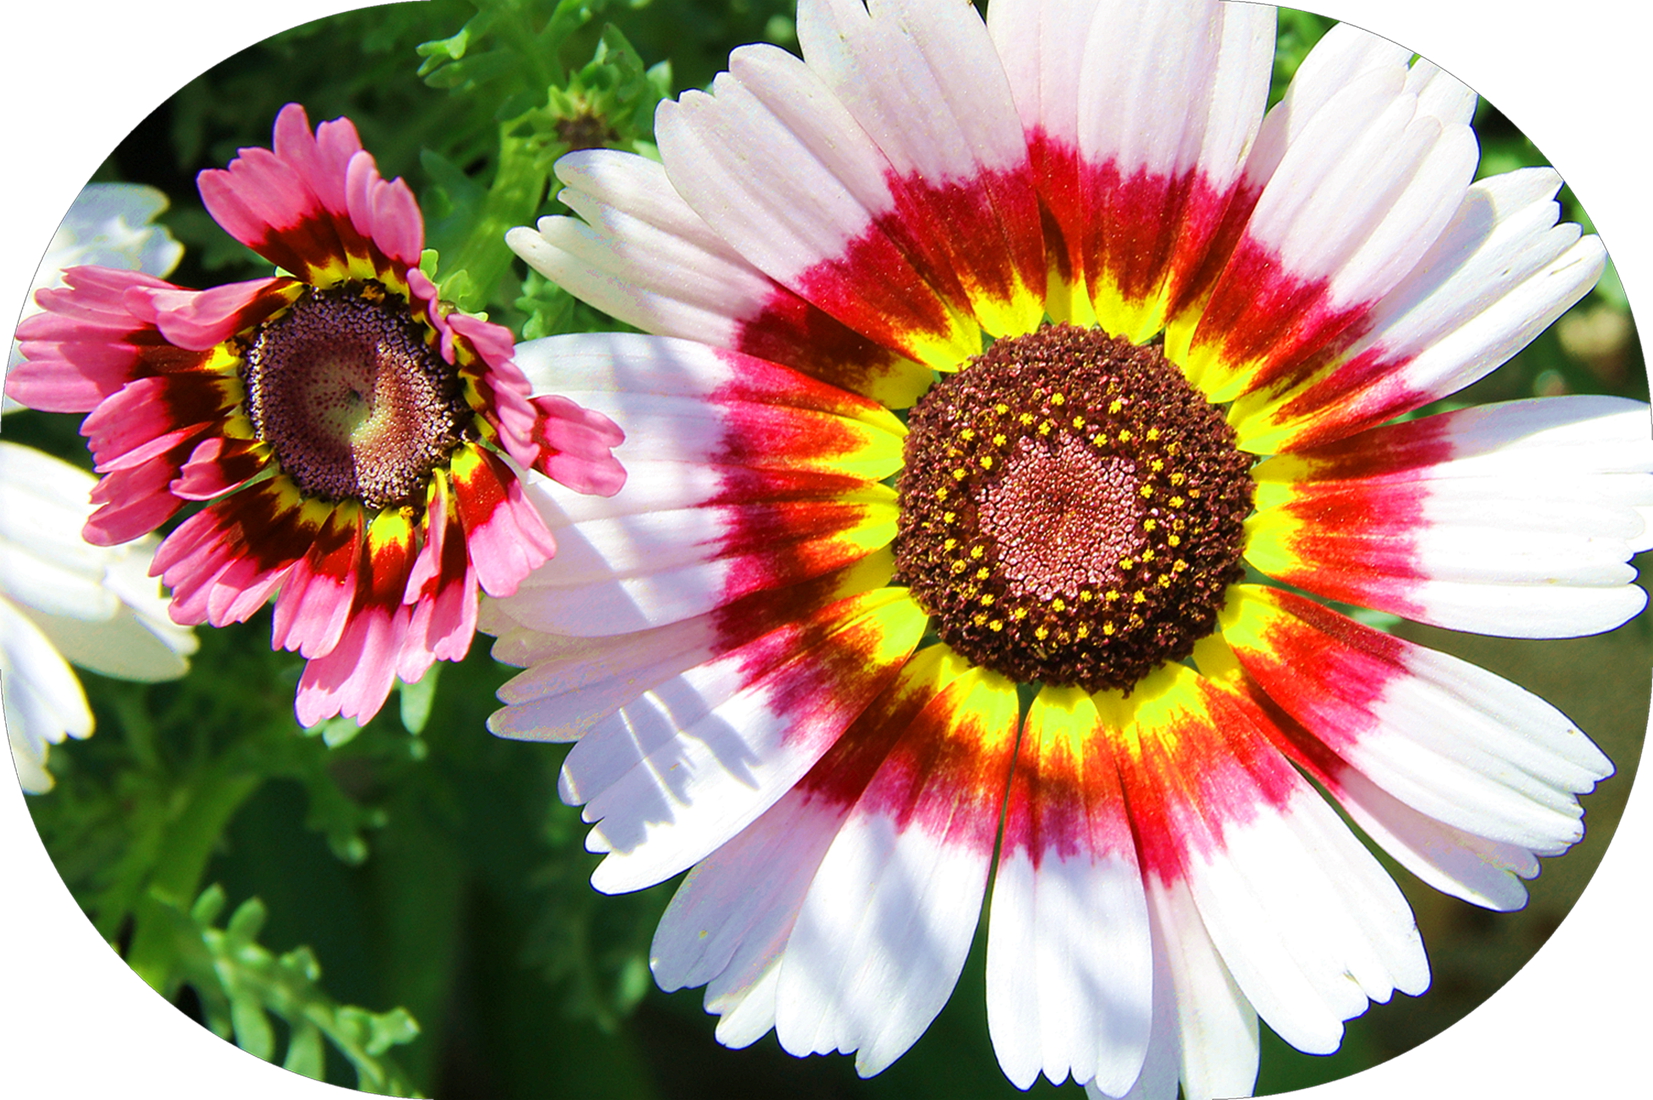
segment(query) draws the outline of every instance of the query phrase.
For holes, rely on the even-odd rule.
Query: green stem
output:
[[[532,222],[549,179],[549,168],[533,137],[514,137],[508,132],[516,125],[515,119],[500,126],[500,151],[496,172],[476,221],[464,245],[451,257],[443,257],[442,265],[448,275],[464,273],[469,281],[460,280],[455,305],[469,313],[485,308],[509,268],[514,256],[504,243],[504,234],[511,228]]]
[[[166,898],[186,910],[201,889],[208,862],[230,820],[250,796],[264,783],[263,775],[226,769],[209,769],[197,777],[188,802],[169,825],[161,845],[161,854],[145,893],[134,906],[134,935],[127,956],[128,965],[147,983],[165,994],[176,953],[170,939],[171,924],[160,898]]]

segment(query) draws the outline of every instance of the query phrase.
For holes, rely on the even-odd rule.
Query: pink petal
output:
[[[123,303],[128,290],[176,290],[172,285],[142,273],[92,267],[76,267],[65,272],[66,287],[40,291],[36,299],[45,311],[21,322],[16,333],[25,361],[9,373],[4,383],[7,394],[29,407],[55,412],[87,412],[141,372],[145,351],[161,341],[153,326],[131,314]]]
[[[457,452],[454,459],[454,490],[459,517],[464,527],[469,553],[482,589],[496,598],[513,594],[522,578],[553,555],[556,546],[537,511],[526,501],[516,476],[498,459],[478,448],[472,447]]]
[[[302,559],[295,563],[274,610],[271,646],[299,652],[308,659],[325,655],[338,645],[348,622],[357,586],[357,573],[361,550],[361,514],[358,508],[336,508]]]
[[[101,505],[88,521],[82,535],[93,545],[112,546],[127,542],[155,530],[182,507],[183,502],[167,490],[174,473],[167,464],[153,464],[107,474],[92,492],[91,501]]]
[[[242,484],[264,467],[266,460],[251,441],[235,440],[213,435],[198,444],[168,489],[173,495],[190,500],[207,500],[224,494]]]
[[[290,303],[289,297],[275,293],[294,286],[293,279],[269,278],[219,286],[205,291],[165,288],[134,287],[125,294],[123,302],[133,316],[157,327],[163,337],[177,347],[194,351],[210,350],[231,337],[256,325]]]
[[[347,212],[344,188],[344,179],[350,157],[363,149],[353,124],[344,118],[321,124],[312,136],[307,116],[302,106],[295,103],[286,105],[276,117],[273,146],[275,155],[288,163],[330,214],[343,217]]]
[[[407,631],[409,616],[407,609],[399,607],[391,612],[370,606],[353,617],[338,645],[325,655],[310,661],[301,677],[295,704],[298,721],[307,727],[333,716],[353,717],[364,723],[373,717],[386,700],[395,678],[397,658]]]
[[[578,492],[609,497],[619,492],[626,482],[625,468],[608,451],[624,440],[624,432],[603,414],[583,408],[565,398],[544,395],[533,399],[532,404],[540,414],[531,439],[540,449],[533,468]]]
[[[389,257],[411,267],[417,267],[423,246],[422,216],[410,190],[401,179],[386,182],[379,174],[371,154],[362,152],[353,156],[348,164],[345,181],[345,197],[351,224],[360,235],[372,241]]]

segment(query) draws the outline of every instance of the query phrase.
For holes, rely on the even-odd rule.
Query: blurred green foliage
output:
[[[29,803],[59,870],[98,929],[146,980],[224,1037],[298,1072],[380,1093],[499,1098],[887,1097],[896,1100],[1012,1097],[986,1039],[981,941],[950,1004],[913,1050],[882,1076],[862,1082],[843,1058],[792,1060],[769,1037],[745,1052],[718,1048],[696,991],[661,995],[647,972],[648,941],[673,884],[615,899],[592,892],[580,818],[554,794],[562,749],[494,739],[484,725],[507,671],[491,661],[482,638],[469,658],[410,688],[364,728],[346,719],[301,732],[291,714],[300,659],[268,649],[268,613],[241,627],[205,632],[193,674],[176,684],[138,685],[85,676],[100,730],[92,740],[53,751],[57,791]],[[213,225],[194,193],[193,175],[267,139],[277,109],[295,99],[317,120],[348,114],[387,176],[404,175],[424,202],[432,271],[449,297],[530,337],[615,326],[514,260],[499,242],[505,229],[558,210],[552,164],[569,149],[603,145],[651,154],[653,106],[664,95],[707,84],[736,44],[765,38],[795,49],[792,6],[785,0],[432,0],[363,10],[299,27],[226,60],[180,90],[115,151],[97,178],[149,181],[174,199],[165,221],[188,249],[177,282],[198,286],[267,274],[265,264]],[[1437,977],[1426,997],[1376,1007],[1352,1023],[1343,1050],[1328,1059],[1301,1055],[1266,1035],[1260,1092],[1294,1089],[1352,1072],[1422,1042],[1479,1003],[1534,953],[1582,888],[1615,824],[1638,759],[1653,635],[1646,617],[1608,636],[1565,642],[1505,642],[1410,628],[1412,635],[1536,688],[1587,728],[1619,765],[1619,774],[1587,799],[1591,836],[1538,880],[1526,911],[1497,917],[1431,892],[1392,866],[1417,911]],[[1647,393],[1624,291],[1611,273],[1583,304],[1463,400],[1572,392]],[[1485,173],[1544,161],[1510,122],[1484,103],[1477,117]],[[70,419],[25,412],[7,420],[8,436],[87,461]],[[1275,97],[1328,20],[1282,10]],[[1567,216],[1589,224],[1567,193]]]
[[[181,983],[188,983],[198,996],[207,1024],[214,1032],[260,1058],[275,1061],[276,1035],[270,1019],[272,1012],[286,1024],[284,1068],[317,1079],[325,1079],[326,1041],[348,1060],[355,1070],[357,1089],[393,1096],[415,1095],[385,1053],[391,1047],[407,1043],[418,1034],[417,1025],[403,1008],[377,1014],[351,1006],[337,1006],[317,984],[322,972],[310,948],[301,946],[278,957],[257,942],[268,913],[257,897],[240,904],[222,929],[214,926],[227,901],[221,887],[209,887],[187,911],[163,900],[158,911],[165,921],[171,967],[165,975],[145,976],[159,991],[174,996]]]

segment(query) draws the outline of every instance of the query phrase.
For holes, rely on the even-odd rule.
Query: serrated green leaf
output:
[[[392,1047],[410,1042],[419,1034],[418,1024],[404,1008],[378,1013],[355,1006],[337,1004],[320,986],[321,970],[313,952],[303,945],[278,957],[256,941],[268,911],[261,899],[251,898],[239,905],[223,930],[197,917],[221,911],[223,891],[217,885],[203,892],[187,910],[159,898],[155,914],[168,922],[172,955],[156,987],[169,994],[186,983],[197,991],[209,1027],[262,1059],[274,1060],[276,1041],[271,1015],[281,1017],[289,1027],[286,1067],[319,1079],[325,1075],[324,1038],[356,1068],[358,1088],[404,1095],[413,1095],[398,1067],[385,1055]]]
[[[419,76],[424,76],[432,69],[445,62],[457,60],[464,56],[470,39],[471,23],[449,38],[418,44],[415,52],[421,57],[427,59],[417,71]]]
[[[473,303],[481,298],[474,281],[468,272],[456,269],[444,278],[438,287],[442,300],[460,303]]]
[[[370,1035],[366,1048],[370,1054],[379,1055],[393,1046],[405,1044],[412,1041],[419,1033],[419,1028],[411,1014],[399,1007],[386,1013],[369,1015],[367,1019]]]
[[[416,54],[425,59],[416,71],[418,76],[425,77],[447,64],[460,60],[465,56],[473,39],[486,34],[493,24],[495,17],[493,12],[483,10],[471,19],[455,34],[447,38],[425,42],[414,47]]]
[[[421,253],[419,267],[421,273],[434,282],[439,262],[439,255],[437,250],[433,248],[424,248]]]

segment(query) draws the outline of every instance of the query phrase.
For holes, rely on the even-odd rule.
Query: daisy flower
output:
[[[1356,28],[1336,27],[1305,60],[1281,103],[1265,113],[1274,49],[1273,8],[1199,1],[995,0],[984,22],[968,3],[916,0],[803,0],[797,24],[802,59],[769,45],[740,48],[710,89],[661,106],[656,128],[663,164],[615,152],[579,152],[558,163],[570,216],[510,234],[517,253],[578,296],[649,334],[561,336],[518,349],[527,374],[611,415],[628,432],[628,489],[608,501],[531,488],[563,551],[485,615],[500,658],[521,666],[491,724],[504,736],[570,742],[560,793],[584,808],[601,891],[638,890],[689,869],[653,940],[652,969],[665,990],[703,985],[723,1043],[747,1045],[771,1029],[791,1053],[854,1052],[860,1073],[876,1074],[917,1040],[951,994],[987,903],[987,1016],[997,1057],[1014,1085],[1073,1078],[1098,1095],[1203,1098],[1251,1092],[1261,1020],[1301,1051],[1328,1053],[1367,1003],[1426,989],[1429,966],[1404,896],[1331,803],[1404,867],[1438,889],[1495,910],[1519,908],[1538,865],[1583,835],[1578,798],[1613,768],[1568,718],[1512,682],[1351,619],[1344,604],[1451,628],[1522,637],[1576,636],[1616,627],[1644,606],[1630,566],[1653,494],[1647,406],[1582,396],[1409,415],[1493,370],[1590,289],[1605,265],[1601,243],[1558,219],[1556,174],[1533,168],[1475,182],[1474,93],[1433,65]]]
[[[246,619],[275,594],[273,644],[309,659],[297,691],[297,718],[307,726],[338,714],[366,721],[383,705],[395,677],[413,683],[436,661],[463,658],[474,632],[478,589],[502,597],[555,552],[552,537],[520,489],[522,470],[529,467],[579,492],[613,494],[625,477],[609,450],[623,438],[610,419],[556,396],[531,397],[506,329],[447,307],[420,266],[424,228],[414,197],[402,180],[384,181],[346,118],[312,130],[303,109],[294,103],[275,120],[273,150],[244,148],[225,170],[204,171],[198,181],[207,210],[233,236],[278,267],[276,276],[194,292],[136,272],[77,266],[65,272],[66,288],[37,294],[44,311],[18,327],[25,362],[8,376],[6,391],[24,405],[52,412],[91,412],[82,426],[101,474],[86,540],[112,546],[153,531],[192,502],[206,503],[164,538],[153,566],[172,591],[171,615],[178,623],[222,625]]]
[[[193,632],[170,621],[158,583],[147,575],[158,540],[148,538],[116,547],[91,546],[80,537],[92,507],[88,502],[95,477],[30,447],[0,441],[0,689],[3,693],[6,731],[21,784],[28,793],[43,793],[54,785],[46,766],[49,744],[91,735],[94,720],[70,662],[106,676],[149,682],[178,678],[188,670],[187,656],[197,648]]]
[[[170,204],[165,193],[146,185],[119,183],[88,184],[80,191],[58,227],[35,274],[23,312],[24,318],[40,311],[33,295],[38,290],[62,285],[63,271],[70,266],[92,264],[138,270],[162,276],[170,273],[182,258],[183,249],[166,227],[152,223]],[[15,341],[10,348],[7,370],[14,368],[23,361]],[[22,407],[0,394],[0,412],[13,411]]]

